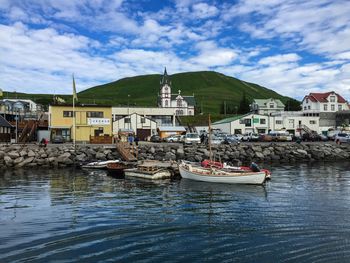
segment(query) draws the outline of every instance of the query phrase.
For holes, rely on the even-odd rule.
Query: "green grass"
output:
[[[206,113],[219,114],[221,106],[225,102],[227,106],[233,109],[238,106],[244,92],[247,98],[251,101],[255,98],[259,99],[268,98],[280,99],[284,104],[289,98],[281,95],[271,90],[256,84],[250,83],[212,71],[203,71],[199,72],[191,72],[175,74],[170,76],[172,83],[172,93],[177,93],[180,89],[182,95],[195,95],[197,110]],[[79,102],[84,103],[88,103],[107,104],[117,106],[127,105],[140,106],[157,106],[157,97],[161,75],[145,75],[133,77],[124,78],[117,81],[94,87],[85,90],[78,93]],[[35,101],[52,102],[52,95],[42,94],[35,94],[11,93],[12,97],[30,98]],[[71,95],[57,95],[67,100],[66,102],[71,102]]]

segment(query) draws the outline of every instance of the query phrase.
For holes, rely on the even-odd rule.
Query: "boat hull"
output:
[[[231,175],[226,174],[221,176],[219,171],[215,174],[208,172],[211,170],[198,169],[198,171],[194,171],[195,169],[190,170],[187,165],[180,164],[179,167],[180,174],[182,178],[198,181],[217,183],[240,184],[254,184],[258,185],[264,183],[266,178],[265,172],[239,173],[231,173]],[[199,171],[208,171],[207,175]]]
[[[124,172],[125,176],[128,177],[132,177],[148,179],[153,180],[158,180],[171,178],[171,172],[167,170],[164,169],[154,173],[146,173],[137,169],[125,169]]]

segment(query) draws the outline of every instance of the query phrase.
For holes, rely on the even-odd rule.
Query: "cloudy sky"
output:
[[[301,99],[308,92],[336,91],[350,100],[350,0],[343,0],[248,0],[244,1],[222,0],[205,1],[189,0],[14,0],[0,0],[0,86],[3,90],[34,93],[71,93],[71,75],[75,73],[78,91],[129,76],[161,73],[166,65],[169,74],[188,71],[213,70],[270,88],[282,94]]]

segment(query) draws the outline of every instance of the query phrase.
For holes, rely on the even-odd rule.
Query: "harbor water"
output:
[[[154,182],[137,179],[121,179],[111,177],[104,171],[95,171],[67,169],[58,170],[16,170],[0,171],[0,262],[350,262],[350,163],[318,163],[316,164],[282,165],[266,167],[272,171],[272,180],[264,186],[246,186],[219,184],[211,184],[186,180],[169,180]]]

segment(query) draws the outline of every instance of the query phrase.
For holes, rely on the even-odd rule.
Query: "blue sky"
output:
[[[199,1],[195,0],[60,0],[0,0],[0,86],[3,90],[34,93],[57,93],[70,94],[72,89],[71,76],[75,74],[78,91],[94,86],[130,76],[161,73],[166,65],[169,74],[190,71],[213,70],[270,88],[281,94],[300,99],[309,92],[320,92],[334,90],[350,100],[350,1],[294,0]]]

